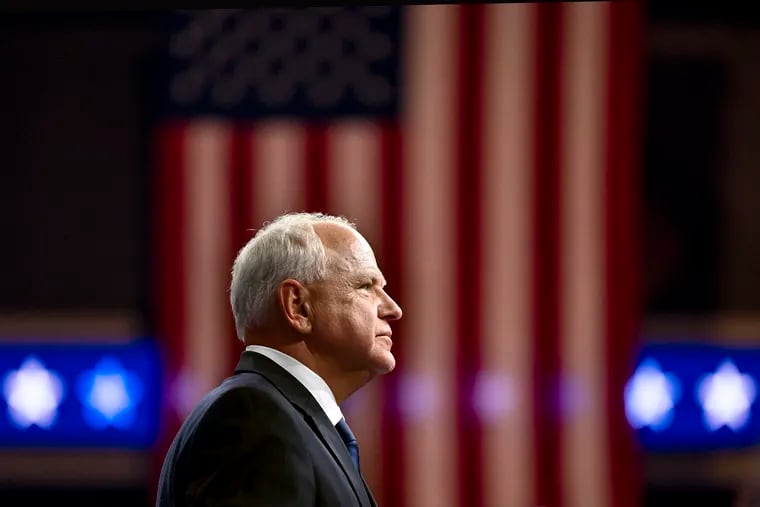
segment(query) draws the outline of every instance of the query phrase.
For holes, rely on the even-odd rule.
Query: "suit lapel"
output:
[[[306,421],[330,452],[346,476],[361,505],[372,506],[376,505],[361,475],[356,469],[344,443],[320,406],[308,390],[294,377],[276,363],[265,356],[247,350],[242,356],[234,373],[251,372],[260,374],[266,378],[292,403],[304,413]]]
[[[364,478],[360,473],[363,485],[369,499],[370,503],[372,507],[378,507],[375,499],[371,492],[371,491]]]
[[[307,420],[329,450],[342,469],[349,480],[362,505],[371,505],[366,486],[363,481],[353,462],[343,441],[324,413],[319,417],[306,416],[311,420]]]

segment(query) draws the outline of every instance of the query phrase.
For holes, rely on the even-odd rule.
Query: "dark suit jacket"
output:
[[[280,506],[319,506],[330,507],[351,506],[372,507],[377,506],[363,479],[356,469],[340,436],[312,395],[296,378],[265,356],[251,352],[244,352],[233,376],[225,380],[196,406],[181,427],[166,456],[159,481],[156,507],[223,506],[227,507]]]

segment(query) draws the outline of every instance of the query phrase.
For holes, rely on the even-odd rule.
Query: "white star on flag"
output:
[[[750,375],[740,373],[732,361],[725,359],[715,373],[705,375],[698,384],[697,391],[698,398],[702,406],[704,414],[704,420],[709,429],[715,430],[723,426],[727,426],[736,431],[745,425],[749,415],[749,409],[756,396],[755,383]]]
[[[59,376],[45,368],[40,361],[33,357],[29,357],[23,363],[19,369],[11,372],[6,377],[4,383],[4,395],[9,407],[9,415],[13,423],[23,429],[36,424],[39,428],[48,429],[54,424],[57,414],[57,410],[63,396],[63,384]]]

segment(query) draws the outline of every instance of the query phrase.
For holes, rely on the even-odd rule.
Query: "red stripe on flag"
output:
[[[328,169],[327,165],[328,155],[327,151],[326,128],[320,124],[308,126],[306,137],[306,166],[305,170],[306,186],[306,209],[310,212],[326,212],[326,208],[328,203],[327,180],[327,173]]]
[[[559,151],[561,136],[560,126],[561,96],[561,62],[562,18],[561,4],[540,4],[537,9],[537,21],[536,40],[537,48],[534,156],[535,165],[534,182],[534,249],[536,261],[534,265],[534,404],[536,427],[535,441],[536,449],[536,500],[541,506],[561,507],[563,501],[560,463],[560,387],[559,383],[560,365],[558,335],[559,331],[559,227],[560,193],[558,188],[560,167]]]
[[[233,260],[240,248],[246,244],[252,236],[252,229],[257,225],[253,223],[251,207],[254,181],[252,172],[254,156],[253,133],[252,127],[248,125],[238,125],[234,133],[234,148],[235,156],[232,162],[232,182],[231,197],[234,201],[232,208],[233,216],[231,222],[232,232],[231,236],[232,242]]]
[[[157,226],[154,230],[154,242],[158,245],[159,251],[154,277],[158,285],[155,292],[158,296],[155,303],[158,310],[156,317],[156,328],[166,353],[164,353],[166,372],[173,372],[181,365],[183,358],[182,339],[184,335],[185,280],[183,276],[184,262],[184,253],[180,247],[185,233],[186,222],[183,212],[185,203],[184,186],[184,127],[178,124],[170,124],[160,129],[157,135],[156,147],[158,163],[162,170],[157,172],[156,186],[154,190],[155,204],[160,217]]]
[[[255,179],[253,174],[255,169],[255,151],[254,135],[255,131],[252,126],[241,127],[237,132],[239,156],[238,160],[239,166],[236,172],[236,181],[239,186],[237,193],[239,204],[237,209],[239,229],[236,233],[237,241],[237,249],[235,253],[250,240],[260,224],[255,221],[259,218],[254,216],[252,205],[253,198],[255,191]]]
[[[251,238],[247,230],[249,219],[251,181],[250,168],[252,161],[251,138],[250,127],[239,124],[235,126],[230,142],[231,146],[228,152],[230,172],[229,197],[228,205],[230,218],[229,223],[229,240],[227,264],[231,268],[238,251]],[[233,371],[239,359],[242,349],[242,344],[237,337],[234,318],[230,307],[228,315],[231,342],[228,371]]]
[[[156,171],[153,188],[153,205],[157,212],[157,224],[152,230],[153,241],[158,253],[152,266],[155,298],[152,306],[157,309],[154,315],[158,346],[162,350],[163,368],[162,390],[166,393],[173,387],[176,373],[180,370],[184,356],[183,338],[184,334],[185,308],[184,252],[181,247],[185,231],[185,217],[183,213],[185,206],[184,181],[184,125],[172,123],[163,126],[156,131],[153,151],[157,166],[161,169]],[[160,426],[152,465],[153,477],[158,477],[166,453],[181,422],[173,405],[164,402],[161,407]],[[158,488],[155,480],[152,488]]]
[[[459,79],[456,116],[459,127],[457,154],[458,212],[456,219],[457,248],[456,275],[458,309],[456,322],[457,340],[456,353],[458,410],[457,422],[461,487],[459,491],[459,504],[473,507],[483,505],[481,435],[478,418],[471,400],[480,363],[481,323],[478,312],[480,305],[480,277],[472,275],[479,268],[481,255],[481,207],[482,139],[483,93],[484,5],[464,5],[458,10],[460,37],[457,59]]]
[[[607,268],[605,294],[608,305],[607,327],[606,331],[608,376],[608,394],[610,446],[616,453],[611,461],[612,497],[617,507],[633,507],[639,505],[640,459],[636,454],[632,431],[625,417],[623,392],[625,383],[632,373],[637,340],[639,307],[637,277],[639,237],[639,187],[637,175],[640,167],[641,121],[639,110],[642,99],[642,6],[637,1],[611,2],[610,40],[607,109],[608,150],[605,172],[606,221],[605,225]]]
[[[381,239],[383,264],[382,268],[388,284],[390,294],[404,310],[402,269],[403,243],[402,225],[403,211],[403,143],[399,127],[395,124],[383,126],[381,137],[381,168],[382,176],[381,198],[382,218]],[[397,371],[380,379],[382,383],[382,428],[381,432],[382,444],[382,461],[381,465],[382,491],[378,499],[382,498],[384,505],[403,506],[405,495],[403,490],[405,474],[404,450],[402,446],[397,444],[404,441],[402,421],[398,408],[398,387],[404,360],[403,327],[396,325],[394,329],[396,345],[392,349],[397,362]]]

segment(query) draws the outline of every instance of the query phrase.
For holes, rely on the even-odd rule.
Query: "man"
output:
[[[157,507],[212,506],[376,506],[361,474],[357,446],[338,405],[374,377],[394,369],[390,321],[401,318],[401,309],[384,290],[385,281],[369,244],[346,219],[317,213],[294,213],[281,216],[263,228],[241,249],[233,265],[230,298],[239,338],[247,345],[234,374],[200,401],[184,423],[166,455],[160,478]]]

